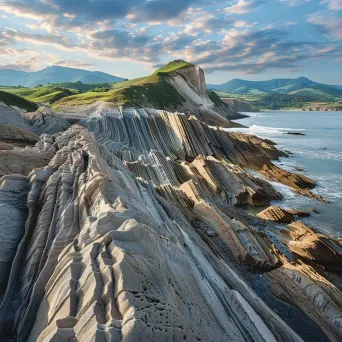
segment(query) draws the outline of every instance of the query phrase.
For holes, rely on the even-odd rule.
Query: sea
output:
[[[288,187],[277,182],[271,182],[276,189],[285,197],[282,201],[275,201],[271,203],[284,208],[305,210],[313,207],[319,212],[310,217],[301,219],[304,223],[334,238],[342,238],[342,112],[268,111],[270,112],[244,113],[250,117],[235,121],[249,128],[235,128],[231,130],[254,134],[260,137],[274,141],[279,149],[291,152],[290,158],[282,158],[274,164],[292,172],[301,173],[315,181],[318,186],[313,190],[331,202],[324,203],[296,194]],[[286,132],[297,132],[305,135],[290,135]]]

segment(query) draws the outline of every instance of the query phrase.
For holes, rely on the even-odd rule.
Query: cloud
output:
[[[342,22],[341,18],[331,13],[318,12],[314,13],[313,13],[308,16],[307,22],[318,27],[318,28],[321,32],[330,36],[337,39],[342,39]]]
[[[326,3],[328,4],[328,8],[331,10],[342,10],[342,0],[322,0],[321,3],[322,4],[326,4]]]
[[[57,34],[51,34],[47,35],[39,34],[31,34],[20,31],[13,29],[7,29],[3,34],[8,40],[12,41],[20,41],[29,42],[41,45],[45,45],[54,46],[64,49],[72,49],[77,47],[75,42],[71,38]]]
[[[294,6],[301,5],[301,4],[310,2],[313,0],[277,0],[277,1],[282,3],[286,3],[290,6]]]
[[[341,45],[333,43],[329,44],[305,41],[293,41],[289,40],[288,33],[279,28],[273,28],[265,27],[257,29],[248,29],[240,30],[235,28],[228,30],[221,40],[207,40],[198,38],[182,50],[178,51],[167,50],[168,54],[182,56],[193,63],[201,65],[207,72],[211,72],[220,70],[231,71],[240,71],[243,73],[260,73],[268,69],[289,69],[293,70],[299,67],[303,61],[310,59],[312,60],[319,59],[338,60],[341,53]],[[165,52],[165,46],[160,50]]]
[[[78,60],[60,60],[53,62],[53,65],[68,67],[77,68],[85,68],[90,69],[94,68],[95,64],[91,63],[77,59]]]
[[[159,60],[159,39],[149,36],[146,29],[147,28],[133,31],[120,30],[118,29],[98,31],[93,33],[88,36],[89,40],[90,41],[83,46],[95,55],[105,56],[106,58],[115,59],[138,60],[146,62],[155,61]]]
[[[236,20],[230,16],[226,15],[220,16],[208,13],[204,13],[203,15],[195,19],[191,22],[185,25],[184,33],[197,35],[205,33],[208,34],[219,32],[222,29],[227,29],[235,24]]]
[[[236,4],[229,7],[225,8],[225,12],[229,13],[238,14],[245,14],[260,6],[260,5],[264,3],[264,1],[262,0],[254,0],[250,1],[242,0],[238,0]]]
[[[93,64],[88,62],[88,59],[129,61],[138,62],[148,65],[155,65],[166,59],[182,58],[201,65],[206,71],[223,70],[236,70],[245,73],[255,73],[270,69],[294,69],[301,65],[302,61],[320,59],[337,60],[341,54],[340,47],[335,40],[329,43],[320,43],[321,39],[306,41],[299,35],[293,35],[296,27],[288,31],[288,26],[297,23],[286,19],[262,26],[261,22],[250,21],[243,15],[268,2],[264,0],[232,0],[226,1],[188,0],[82,0],[0,0],[0,8],[11,15],[32,18],[21,23],[26,27],[22,31],[9,28],[0,33],[0,52],[2,65],[12,65],[18,61],[18,68],[26,68],[30,70],[53,63],[57,65],[86,68],[92,68]],[[330,11],[314,13],[307,17],[307,22],[317,27],[323,34],[328,34],[335,39],[340,38],[341,25],[332,9],[337,9],[341,0],[319,0],[329,7]],[[48,58],[27,54],[31,51],[40,51],[38,45],[51,46],[64,52],[68,51],[67,57],[57,51],[58,58],[52,55]],[[311,0],[271,0],[275,3],[283,2],[291,7]]]
[[[106,21],[114,22],[115,20],[127,18],[131,21],[139,22],[146,21],[162,21],[177,17],[192,4],[201,2],[201,0],[98,0],[35,0],[37,1],[25,0],[20,1],[14,0],[0,0],[0,9],[10,14],[43,21],[53,28],[74,28],[92,25],[96,25],[101,22]]]
[[[0,70],[5,69],[10,69],[24,71],[32,71],[36,70],[35,66],[37,63],[38,59],[36,57],[32,57],[27,59],[21,60],[17,60],[5,63],[4,62],[0,64]]]
[[[56,57],[49,53],[42,54],[40,51],[25,51],[19,50],[14,54],[10,54],[2,56],[0,64],[0,69],[10,69],[26,71],[34,71],[39,70],[47,66],[52,64],[56,61]]]

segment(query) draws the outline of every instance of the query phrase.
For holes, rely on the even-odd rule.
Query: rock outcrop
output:
[[[258,217],[264,220],[269,221],[280,223],[289,223],[293,220],[294,216],[294,215],[286,210],[281,208],[278,206],[271,206],[257,214],[257,218]]]
[[[290,223],[296,218],[303,217],[307,217],[311,215],[309,212],[290,209],[285,209],[278,206],[273,205],[264,210],[257,214],[257,218],[258,217],[264,220],[269,221],[280,223]]]
[[[287,229],[282,232],[286,236],[283,239],[287,244],[291,251],[312,264],[321,266],[328,270],[339,272],[342,271],[342,244],[337,240],[332,239],[326,235],[318,232],[313,228],[307,226],[301,222],[297,221],[290,224]]]
[[[221,98],[222,101],[227,104],[232,111],[239,112],[259,112],[259,110],[250,103],[241,99],[237,98]]]
[[[209,127],[193,117],[153,110],[114,110],[103,117],[91,118],[56,134],[47,134],[40,120],[32,120],[27,125],[33,130],[41,126],[39,141],[26,147],[14,147],[17,157],[12,159],[16,168],[9,167],[9,159],[0,159],[0,168],[7,171],[0,181],[0,265],[0,336],[4,339],[26,341],[267,341],[302,342],[310,333],[337,341],[342,339],[341,311],[341,292],[299,259],[291,260],[271,242],[267,235],[253,228],[237,214],[234,204],[266,205],[270,200],[281,197],[269,183],[249,174],[246,167],[264,173],[264,165],[273,170],[272,160],[283,154],[270,143],[258,138]],[[271,289],[275,295],[299,308],[301,312],[288,306],[285,313],[271,309],[251,287],[244,276],[246,272]],[[312,322],[311,329],[292,327],[293,322],[283,320],[292,315]],[[310,183],[308,179],[288,174],[287,180],[293,187]],[[28,154],[41,157],[25,167],[19,157]],[[284,242],[284,247],[290,252],[292,247]]]

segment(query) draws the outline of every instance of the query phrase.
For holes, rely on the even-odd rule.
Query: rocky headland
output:
[[[329,271],[339,277],[342,261],[342,243],[298,221],[301,211],[270,209],[260,219],[241,212],[237,205],[269,206],[271,201],[282,197],[265,178],[283,183],[302,195],[324,200],[313,192],[315,183],[307,177],[281,169],[271,162],[287,154],[281,151],[270,141],[247,134],[227,132],[222,127],[205,124],[200,116],[146,108],[94,106],[87,113],[67,116],[44,107],[33,113],[25,113],[15,108],[0,105],[0,337],[7,341],[250,341],[342,341],[342,295],[339,281],[328,280],[323,273]],[[202,79],[191,72],[191,83],[199,95],[203,90]],[[180,78],[189,76],[186,69]],[[276,224],[270,221],[291,223]]]

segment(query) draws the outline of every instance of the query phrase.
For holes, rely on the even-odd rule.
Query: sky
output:
[[[127,78],[141,77],[149,74],[158,67],[174,59],[183,59],[200,66],[204,69],[208,83],[220,84],[235,78],[251,80],[263,80],[275,78],[292,78],[304,76],[318,82],[329,84],[342,84],[342,0],[234,0],[230,1],[188,0],[0,0],[0,69],[16,69],[26,71],[35,71],[53,65],[66,66],[101,71]]]

